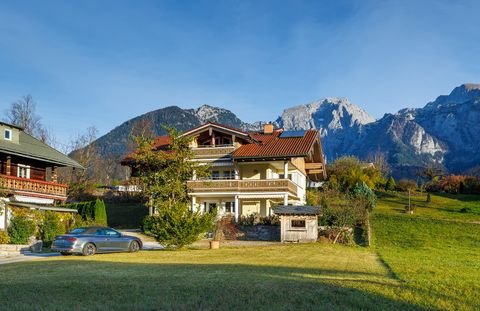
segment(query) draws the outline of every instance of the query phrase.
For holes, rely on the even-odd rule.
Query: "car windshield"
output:
[[[72,230],[68,233],[73,234],[80,234],[84,233],[87,229],[88,228],[76,228]]]

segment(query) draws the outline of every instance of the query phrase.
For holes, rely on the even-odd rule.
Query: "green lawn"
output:
[[[0,300],[3,308],[10,310],[21,309],[42,309],[49,310],[73,308],[79,310],[156,310],[160,309],[195,310],[307,310],[319,309],[338,310],[365,308],[378,310],[393,309],[420,309],[414,304],[399,300],[399,295],[408,296],[409,289],[393,277],[374,253],[365,248],[337,246],[322,244],[305,245],[282,245],[265,247],[225,248],[217,251],[205,250],[165,251],[146,251],[135,254],[120,254],[98,255],[90,258],[73,256],[53,259],[41,262],[29,262],[0,266]]]
[[[480,307],[480,228],[478,212],[480,208],[480,201],[478,196],[441,196],[433,195],[432,202],[416,209],[413,215],[406,214],[402,208],[408,200],[404,197],[385,197],[381,199],[376,210],[372,215],[371,220],[374,239],[374,247],[395,276],[406,286],[412,290],[412,297],[402,297],[410,301],[416,301],[425,307],[454,310],[463,309],[475,309]],[[418,206],[426,201],[425,197],[413,199]],[[458,212],[464,207],[468,207],[471,211],[467,213]]]
[[[405,214],[402,206],[406,204],[403,197],[383,196],[371,217],[374,245],[370,248],[323,244],[293,244],[256,247],[223,248],[219,250],[191,249],[180,251],[145,251],[134,254],[112,254],[89,257],[57,257],[46,260],[0,265],[0,309],[11,310],[157,310],[161,309],[190,310],[415,310],[433,309],[464,310],[478,309],[480,305],[480,229],[478,211],[478,197],[447,197],[433,196],[429,207],[419,207],[413,215]],[[466,213],[455,212],[466,206],[472,208]],[[448,208],[454,212],[445,212]]]

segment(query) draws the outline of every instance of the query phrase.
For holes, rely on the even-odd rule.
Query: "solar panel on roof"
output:
[[[306,132],[302,130],[298,130],[296,131],[285,131],[281,133],[279,137],[282,138],[289,138],[300,137],[304,137],[305,133]]]

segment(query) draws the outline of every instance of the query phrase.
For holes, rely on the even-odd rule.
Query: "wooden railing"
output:
[[[65,198],[67,197],[67,185],[30,179],[4,175],[0,175],[0,189],[7,192],[26,192],[38,195],[49,196],[53,196]]]
[[[297,187],[291,180],[285,179],[264,179],[262,180],[248,179],[242,180],[202,180],[188,181],[187,185],[190,191],[195,192],[278,192],[289,192],[296,196],[297,194]]]
[[[235,151],[235,146],[231,145],[223,145],[221,146],[217,147],[210,146],[206,147],[192,148],[193,151],[197,157],[213,156],[218,157],[229,155]]]

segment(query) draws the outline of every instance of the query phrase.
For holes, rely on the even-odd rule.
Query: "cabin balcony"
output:
[[[262,192],[268,193],[275,192],[288,192],[291,196],[297,197],[298,193],[297,185],[289,179],[245,179],[241,180],[231,179],[225,179],[221,180],[196,180],[188,181],[187,184],[190,192],[197,193],[212,193],[216,192],[223,193],[240,193],[253,192],[257,193]]]
[[[59,184],[54,182],[49,182],[5,175],[0,175],[0,191],[16,195],[30,197],[34,197],[64,201],[67,197],[67,190],[68,186],[63,184]]]

